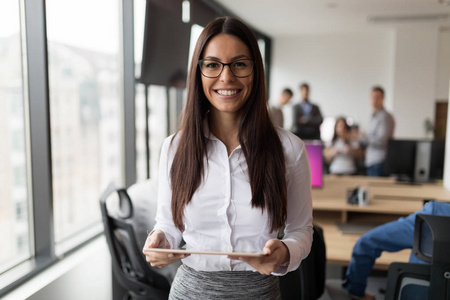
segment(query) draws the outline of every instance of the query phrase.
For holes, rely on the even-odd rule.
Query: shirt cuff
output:
[[[301,251],[298,246],[298,241],[291,239],[284,239],[286,240],[281,240],[287,247],[289,251],[290,257],[290,258],[289,262],[286,262],[282,264],[273,272],[272,271],[272,275],[278,276],[282,276],[286,274],[291,271],[296,270],[300,265],[300,263],[302,259]]]
[[[173,249],[177,249],[180,243],[178,242],[177,244],[177,240],[176,238],[172,233],[171,235],[170,229],[162,227],[156,226],[155,226],[153,230],[150,234],[154,232],[156,230],[160,230],[165,233],[166,238],[170,245],[170,248]]]

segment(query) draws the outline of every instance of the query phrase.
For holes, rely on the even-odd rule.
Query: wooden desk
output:
[[[450,192],[441,186],[432,184],[414,185],[397,184],[392,178],[376,178],[361,176],[345,176],[325,175],[324,180],[324,189],[313,189],[312,193],[314,216],[314,222],[323,227],[325,241],[327,249],[327,263],[347,266],[350,260],[353,247],[360,234],[341,234],[337,227],[337,223],[353,223],[360,224],[371,223],[382,224],[396,219],[402,216],[406,216],[421,209],[423,205],[423,200],[429,200],[450,201]],[[375,269],[387,270],[391,261],[406,262],[409,260],[410,249],[394,253],[383,252],[382,256],[376,260]],[[356,186],[367,188],[369,192],[369,205],[365,206],[350,205],[346,203],[347,190]]]

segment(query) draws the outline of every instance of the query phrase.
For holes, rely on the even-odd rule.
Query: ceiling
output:
[[[214,0],[258,30],[272,37],[285,36],[293,36],[305,34],[313,34],[325,32],[342,32],[376,30],[406,26],[438,26],[445,30],[450,30],[450,0]]]

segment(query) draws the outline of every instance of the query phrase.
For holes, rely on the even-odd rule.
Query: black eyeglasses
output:
[[[203,76],[210,78],[215,78],[219,76],[222,72],[225,66],[229,66],[230,70],[236,77],[241,78],[247,77],[251,75],[253,71],[254,64],[253,60],[249,59],[242,59],[229,63],[223,63],[219,61],[215,60],[207,59],[202,59],[204,60],[199,60],[199,64],[200,70]]]

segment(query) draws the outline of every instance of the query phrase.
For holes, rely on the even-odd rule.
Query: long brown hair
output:
[[[184,230],[183,219],[184,208],[191,200],[194,193],[200,185],[204,175],[205,167],[203,161],[207,156],[206,145],[208,141],[204,134],[203,122],[211,105],[203,92],[198,62],[201,58],[206,44],[215,36],[221,33],[229,34],[238,37],[249,49],[255,62],[253,86],[249,98],[241,109],[242,111],[238,137],[248,166],[249,177],[252,194],[252,207],[267,209],[271,231],[276,230],[283,226],[286,220],[287,208],[287,197],[284,154],[281,142],[270,120],[266,105],[267,99],[263,63],[256,39],[252,31],[242,22],[237,19],[229,17],[224,17],[215,20],[207,25],[198,39],[191,62],[187,91],[187,100],[179,131],[180,139],[170,172],[172,195],[172,215],[175,226],[182,231]]]
[[[333,145],[336,141],[338,137],[337,133],[337,129],[336,131],[339,122],[343,121],[345,125],[345,129],[347,133],[349,133],[351,129],[351,128],[347,122],[346,118],[344,117],[338,117],[335,122],[334,130],[334,134],[332,140]],[[348,138],[345,138],[344,141],[347,145],[349,143]]]

